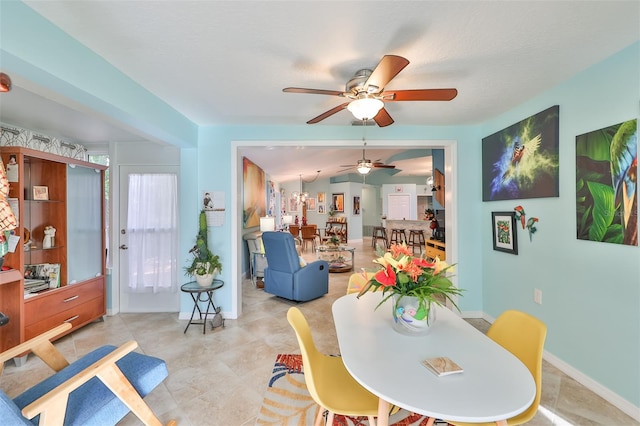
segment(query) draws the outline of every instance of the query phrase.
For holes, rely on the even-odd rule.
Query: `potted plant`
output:
[[[333,234],[330,238],[328,242],[329,245],[337,247],[340,243],[340,239],[337,235]]]
[[[207,231],[206,216],[204,210],[200,212],[199,223],[199,230],[196,239],[196,243],[193,248],[189,251],[194,257],[190,265],[185,268],[185,274],[195,278],[199,285],[203,286],[207,286],[211,284],[216,275],[222,271],[222,265],[219,256],[212,253],[208,248]]]

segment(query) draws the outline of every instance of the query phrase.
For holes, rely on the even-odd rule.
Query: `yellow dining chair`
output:
[[[539,406],[541,395],[542,365],[542,355],[547,329],[544,323],[531,315],[517,310],[509,310],[502,313],[491,326],[486,335],[515,355],[530,370],[536,385],[536,394],[533,402],[529,408],[517,416],[507,419],[507,425],[521,425],[531,420],[535,415]],[[452,421],[448,421],[451,425],[460,426],[488,426],[495,425],[495,423],[464,423]]]
[[[346,294],[359,293],[362,289],[367,283],[375,274],[372,272],[360,271],[362,272],[354,273],[350,277],[348,283]]]
[[[366,416],[370,424],[375,426],[375,419],[378,409],[378,397],[364,388],[349,374],[340,356],[328,356],[318,351],[314,343],[308,323],[301,311],[294,306],[288,309],[287,318],[296,334],[302,355],[305,381],[309,392],[314,400],[320,407],[315,423],[316,426],[321,424],[324,409],[328,410],[327,425],[333,425],[334,414],[357,417]]]

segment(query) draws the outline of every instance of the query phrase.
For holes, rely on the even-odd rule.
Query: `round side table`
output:
[[[191,317],[184,331],[185,334],[191,324],[203,325],[203,334],[206,334],[206,328],[207,318],[211,309],[214,316],[219,315],[220,307],[216,307],[213,300],[213,292],[222,287],[225,283],[221,280],[215,278],[209,286],[201,286],[195,281],[186,283],[181,286],[181,291],[190,294],[194,302],[194,307],[192,311]],[[199,302],[206,302],[206,308],[204,314],[202,311],[198,303]],[[199,321],[194,321],[194,316],[197,309],[199,316]],[[224,319],[222,319],[222,325],[224,328]],[[212,322],[212,329],[213,327],[213,320]]]

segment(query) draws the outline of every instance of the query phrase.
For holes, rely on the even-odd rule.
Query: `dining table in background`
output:
[[[516,357],[446,307],[437,306],[436,319],[426,336],[405,336],[392,328],[391,299],[386,301],[376,309],[384,296],[381,292],[365,293],[359,300],[356,293],[343,296],[333,303],[332,310],[342,359],[348,371],[361,385],[379,397],[378,426],[388,426],[390,405],[396,405],[409,411],[437,419],[465,422],[495,422],[499,425],[506,425],[506,420],[522,412],[530,406],[536,394],[536,386],[533,378],[526,366]],[[434,357],[448,357],[463,368],[463,373],[438,376],[422,365],[422,360]]]

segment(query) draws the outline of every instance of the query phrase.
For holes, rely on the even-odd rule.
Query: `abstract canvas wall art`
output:
[[[261,216],[265,216],[266,212],[266,191],[265,174],[262,169],[246,157],[243,157],[243,228],[249,228],[259,226]]]
[[[559,197],[558,175],[559,169],[558,147],[559,131],[559,106],[556,105],[482,139],[482,175],[483,201],[489,201],[534,198],[551,197]]]

